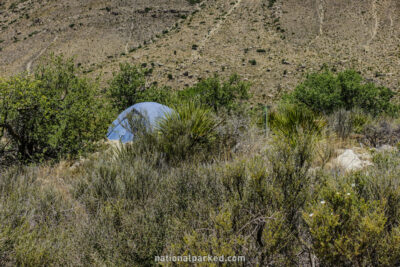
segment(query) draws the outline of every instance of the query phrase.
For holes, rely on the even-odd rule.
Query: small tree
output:
[[[97,84],[78,76],[79,72],[71,59],[65,59],[61,56],[57,57],[53,56],[44,64],[39,66],[35,71],[34,76],[19,75],[0,82],[0,134],[10,140],[20,157],[25,160],[38,160],[48,158],[57,158],[68,154],[73,156],[93,148],[94,142],[100,140],[105,136],[111,113],[106,104],[99,95]]]

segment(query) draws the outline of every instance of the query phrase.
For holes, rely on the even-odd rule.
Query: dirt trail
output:
[[[394,9],[393,5],[393,1],[391,0],[389,0],[387,6],[388,15],[390,24],[389,25],[389,31],[390,37],[393,37],[394,33],[394,29],[393,12]]]
[[[307,47],[307,51],[312,44],[319,39],[319,37],[323,35],[324,23],[325,17],[325,13],[324,0],[315,0],[317,18],[318,20],[318,32],[314,38],[310,41]]]
[[[34,61],[35,61],[43,55],[47,50],[58,38],[58,36],[56,36],[50,44],[40,51],[41,52],[37,55],[27,63],[26,68],[27,73],[30,74],[31,72],[31,67]]]
[[[218,22],[209,32],[206,36],[200,43],[197,50],[194,50],[192,53],[192,61],[195,60],[199,59],[201,57],[200,53],[204,48],[208,42],[219,30],[225,22],[227,19],[232,13],[232,12],[236,10],[242,2],[242,0],[238,0],[232,7]]]
[[[371,9],[373,18],[375,21],[375,22],[373,26],[371,32],[371,38],[367,41],[366,46],[369,47],[371,43],[375,38],[377,34],[379,26],[379,20],[377,8],[377,1],[379,0],[373,0]]]
[[[320,37],[323,33],[323,29],[325,16],[324,1],[325,0],[317,0],[317,13],[319,21],[319,35]]]
[[[125,53],[128,54],[129,52],[129,43],[131,42],[133,33],[134,25],[133,21],[131,24],[131,26],[129,32],[129,38],[125,46]]]

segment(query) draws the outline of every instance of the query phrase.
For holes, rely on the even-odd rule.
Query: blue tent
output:
[[[152,129],[156,126],[157,122],[160,118],[164,118],[169,113],[173,112],[173,110],[166,106],[158,103],[152,102],[141,102],[143,103],[138,103],[124,110],[112,124],[108,131],[107,138],[110,140],[121,140],[122,144],[133,140],[134,136],[130,127],[128,120],[133,115],[137,115],[141,118],[145,125],[147,129]]]

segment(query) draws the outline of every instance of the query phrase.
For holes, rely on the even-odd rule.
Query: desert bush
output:
[[[158,188],[163,188],[164,168],[156,156],[139,142],[135,141],[119,148],[115,148],[99,159],[82,167],[80,178],[74,181],[73,190],[74,198],[79,199],[84,206],[87,215],[92,224],[84,226],[80,229],[87,249],[84,256],[87,262],[101,263],[111,265],[129,266],[133,264],[141,266],[149,266],[153,265],[155,255],[160,255],[165,244],[167,224],[166,213],[169,209]]]
[[[156,255],[185,255],[246,256],[245,263],[239,262],[237,266],[282,266],[311,264],[313,257],[316,264],[326,265],[395,266],[399,264],[400,221],[399,160],[398,152],[378,153],[373,157],[374,165],[367,170],[343,176],[332,176],[322,172],[309,171],[315,156],[316,138],[308,138],[301,130],[296,136],[297,142],[289,143],[283,133],[277,131],[263,147],[266,152],[240,152],[228,159],[199,162],[196,157],[172,165],[167,154],[159,149],[157,136],[145,131],[134,142],[101,153],[83,162],[77,168],[47,167],[16,167],[0,173],[0,265],[44,265],[63,266],[67,265],[154,266]],[[239,142],[248,141],[246,136],[239,136]],[[265,142],[261,133],[257,142]]]
[[[277,138],[269,147],[268,156],[260,156],[244,160],[236,160],[217,169],[215,176],[218,189],[216,193],[221,195],[223,201],[210,207],[212,219],[205,217],[195,224],[186,222],[180,228],[185,227],[186,233],[183,238],[178,238],[167,250],[172,254],[179,255],[196,254],[203,255],[210,252],[214,255],[246,255],[246,265],[251,266],[259,264],[263,266],[271,264],[286,265],[298,264],[300,259],[297,255],[301,253],[302,249],[300,238],[303,234],[301,219],[301,213],[310,197],[311,186],[313,182],[313,178],[309,173],[313,153],[311,143],[303,144],[303,141],[298,141],[295,148],[281,139]]]
[[[146,67],[132,65],[128,63],[120,64],[120,71],[113,74],[113,78],[109,83],[108,93],[113,106],[119,111],[122,111],[135,104],[141,102],[157,102],[163,104],[169,104],[175,101],[176,94],[175,94],[170,87],[157,87],[155,84],[151,85],[147,85],[147,76],[151,71],[145,68]]]
[[[364,83],[360,74],[353,70],[347,70],[336,75],[328,71],[321,73],[315,73],[308,75],[305,81],[298,85],[295,89],[287,98],[291,103],[299,103],[305,105],[314,111],[322,113],[329,114],[342,108],[349,110],[357,107],[374,116],[384,113],[390,114],[394,114],[398,108],[395,104],[391,103],[391,99],[396,94],[391,90],[382,86],[377,86],[372,83]]]
[[[398,151],[392,151],[373,153],[372,163],[377,167],[366,173],[355,174],[349,178],[349,183],[351,182],[358,194],[367,200],[375,200],[386,199],[386,204],[384,209],[387,220],[385,228],[389,230],[400,225],[400,186],[399,179],[400,171],[399,167],[400,160]]]
[[[159,123],[155,130],[149,131],[141,116],[131,115],[128,120],[136,139],[126,145],[117,145],[70,166],[71,162],[48,166],[11,167],[0,174],[0,265],[36,266],[40,265],[63,266],[67,265],[120,266],[156,266],[155,255],[181,255],[246,256],[246,262],[214,264],[218,266],[287,266],[319,265],[328,266],[395,266],[400,264],[400,163],[398,151],[373,153],[373,165],[366,170],[345,174],[328,174],[321,168],[314,168],[317,161],[324,165],[330,156],[329,136],[325,135],[324,120],[302,105],[280,105],[269,117],[273,134],[267,135],[249,123],[247,117],[234,112],[221,112],[233,103],[231,111],[242,101],[238,98],[218,102],[217,109],[201,104],[209,95],[191,95],[198,100],[187,101],[185,91],[172,106],[175,110]],[[335,114],[346,129],[348,115],[351,119],[353,129],[362,128],[369,117],[360,112],[342,110],[344,114]],[[317,150],[327,150],[322,157]]]
[[[230,158],[243,149],[245,145],[250,145],[251,141],[247,139],[253,133],[257,130],[256,127],[253,127],[251,121],[249,123],[250,117],[245,114],[233,114],[229,115],[225,113],[219,113],[218,117],[221,121],[216,128],[216,132],[218,141],[216,148],[221,157]]]
[[[244,81],[242,81],[238,75],[232,75],[229,79],[225,81],[221,81],[219,77],[217,76],[203,80],[191,87],[179,92],[179,98],[186,100],[195,100],[206,106],[210,106],[216,112],[222,109],[226,109],[228,111],[236,110],[240,107],[242,100],[248,100],[250,96],[249,91],[250,84]]]
[[[223,81],[217,76],[203,80],[193,86],[177,92],[168,87],[158,87],[155,85],[147,86],[146,77],[148,70],[144,68],[125,63],[120,65],[120,71],[116,73],[110,83],[108,91],[112,104],[117,110],[121,111],[136,103],[148,101],[151,102],[156,102],[167,105],[173,105],[185,101],[196,101],[203,105],[212,107],[216,111],[223,109],[229,111],[238,109],[244,100],[248,100],[250,96],[248,91],[250,86],[249,83],[242,81],[238,75],[232,75],[227,81]]]
[[[295,265],[299,264],[299,259],[296,255],[302,251],[310,254],[309,248],[303,242],[304,231],[301,213],[304,209],[312,197],[313,193],[312,187],[317,187],[324,181],[324,176],[320,174],[316,175],[309,171],[317,155],[317,145],[323,136],[325,122],[311,111],[301,106],[284,104],[278,107],[278,109],[270,114],[269,119],[271,128],[275,135],[271,137],[273,142],[269,149],[268,156],[270,167],[270,175],[277,193],[276,198],[277,210],[283,221],[278,225],[282,232],[276,234],[280,237],[281,243],[276,246],[279,250],[279,255],[285,259],[284,264]],[[324,160],[324,155],[318,160]]]
[[[364,126],[362,131],[363,139],[362,138],[363,143],[372,147],[378,147],[385,144],[395,146],[400,142],[400,125],[396,125],[389,120],[381,120],[379,121],[374,121]]]
[[[337,136],[343,139],[347,138],[352,133],[353,129],[353,127],[352,112],[344,109],[340,109],[340,110],[334,112],[328,119],[328,124],[331,129],[337,134]]]
[[[68,221],[72,221],[76,219],[73,208],[73,203],[64,198],[53,185],[45,185],[38,179],[39,175],[39,167],[33,167],[27,168],[23,167],[12,167],[0,174],[0,218],[2,222],[0,226],[0,265],[5,266],[10,266],[14,265],[23,266],[30,266],[61,265],[66,264],[67,255],[61,246],[74,246],[73,235],[70,231],[72,225],[63,224]]]
[[[287,257],[296,261],[295,253],[300,245],[301,227],[301,213],[310,197],[311,189],[311,185],[315,183],[315,177],[309,172],[314,158],[315,139],[310,138],[306,135],[302,135],[297,137],[295,144],[290,144],[284,139],[278,136],[274,139],[275,144],[271,149],[269,159],[271,167],[271,176],[280,197],[279,206],[282,215],[285,221],[285,230],[287,233],[286,239],[291,240],[284,249]]]
[[[2,81],[0,85],[0,104],[2,108],[0,112],[0,134],[6,133],[6,138],[12,141],[13,147],[15,147],[20,158],[24,160],[37,160],[69,156],[73,157],[83,152],[93,150],[95,142],[104,138],[110,118],[113,114],[104,100],[99,95],[98,85],[85,78],[79,76],[79,69],[75,67],[72,59],[65,59],[61,56],[57,57],[53,56],[35,70],[34,76],[18,75]]]
[[[268,0],[268,8],[272,8],[274,5],[276,1],[277,0]]]
[[[346,110],[344,109],[340,109],[329,115],[327,120],[329,129],[333,131],[339,138],[345,139],[349,137],[353,133],[360,134],[364,131],[364,127],[369,123],[370,123],[374,120],[370,115],[359,109]]]
[[[329,266],[392,266],[398,264],[399,247],[393,244],[399,240],[398,232],[398,228],[394,228],[389,232],[385,228],[388,219],[385,215],[386,198],[382,198],[375,200],[365,199],[357,193],[353,186],[346,184],[330,185],[321,190],[318,200],[316,200],[308,212],[304,213],[303,217],[310,228],[310,232],[313,239],[313,248],[321,264]]]

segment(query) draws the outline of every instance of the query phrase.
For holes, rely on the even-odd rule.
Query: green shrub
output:
[[[184,101],[197,101],[203,105],[210,105],[216,112],[222,108],[229,111],[238,109],[242,101],[249,99],[250,96],[248,91],[250,86],[249,83],[242,81],[238,75],[233,75],[226,81],[222,81],[217,76],[203,80],[192,87],[187,88],[177,93],[168,87],[158,87],[154,85],[146,88],[146,75],[148,71],[146,69],[125,63],[120,65],[120,71],[115,73],[108,90],[114,108],[120,111],[124,110],[128,107],[140,102],[148,101],[152,101],[164,104],[172,104]]]
[[[154,85],[153,85],[140,93],[137,100],[139,102],[155,102],[160,103],[166,105],[172,105],[175,103],[179,102],[176,95],[178,95],[169,87],[158,87]]]
[[[225,109],[229,111],[236,110],[240,107],[241,101],[248,100],[250,96],[248,91],[249,91],[250,84],[246,82],[242,81],[238,75],[233,75],[226,81],[221,81],[219,77],[217,76],[203,80],[191,87],[179,92],[178,94],[181,99],[192,100],[194,99],[204,105],[207,105],[214,109],[217,113],[220,109]]]
[[[249,59],[249,63],[254,66],[255,64],[256,66],[257,62],[255,59],[251,59],[250,61]]]
[[[35,167],[25,168],[18,165],[0,173],[0,218],[1,222],[0,227],[0,265],[5,266],[32,266],[65,265],[67,262],[67,253],[61,247],[62,243],[69,243],[69,246],[73,246],[71,227],[62,223],[67,216],[71,220],[76,219],[72,207],[71,203],[62,196],[53,183],[47,184],[41,183],[39,168]]]
[[[274,181],[274,187],[277,193],[277,199],[275,202],[284,218],[285,222],[286,239],[291,241],[285,246],[287,257],[294,258],[294,254],[300,243],[301,235],[301,211],[304,210],[306,203],[310,199],[311,187],[316,185],[314,178],[309,171],[315,156],[315,147],[316,143],[312,133],[305,133],[296,135],[288,141],[287,137],[282,134],[275,135],[272,142],[274,142],[269,151],[270,175],[272,181]]]
[[[360,74],[353,70],[347,70],[336,75],[328,71],[321,73],[309,74],[305,81],[298,85],[292,93],[287,97],[290,102],[305,105],[314,111],[327,114],[331,113],[342,108],[349,110],[356,108],[362,109],[366,112],[376,116],[382,113],[394,114],[398,107],[390,102],[395,93],[386,87],[377,86],[372,83],[364,83]]]
[[[277,0],[268,0],[268,8],[272,8],[274,5],[276,1]]]
[[[189,4],[193,5],[201,2],[201,0],[188,0],[186,1],[190,3]]]
[[[113,114],[99,95],[98,85],[79,76],[79,71],[71,59],[66,60],[62,57],[52,57],[45,64],[41,65],[35,70],[34,77],[21,75],[12,77],[0,83],[0,104],[2,108],[0,112],[0,134],[4,133],[17,150],[20,157],[25,160],[36,160],[48,158],[59,158],[67,155],[73,157],[82,152],[92,150],[95,146],[94,142],[98,141],[104,138],[110,118]]]
[[[146,70],[142,68],[126,63],[124,64],[120,64],[120,70],[118,73],[114,73],[114,76],[110,83],[109,92],[113,105],[118,111],[122,111],[136,103],[140,101],[140,94],[145,88],[145,74]]]
[[[127,63],[123,64],[120,64],[120,70],[118,73],[114,73],[114,76],[110,83],[108,91],[112,104],[118,111],[122,111],[135,104],[141,102],[157,102],[163,104],[169,104],[175,100],[176,95],[170,87],[157,87],[156,85],[146,86],[146,77],[149,73],[149,70],[145,69],[145,67],[139,67]]]

